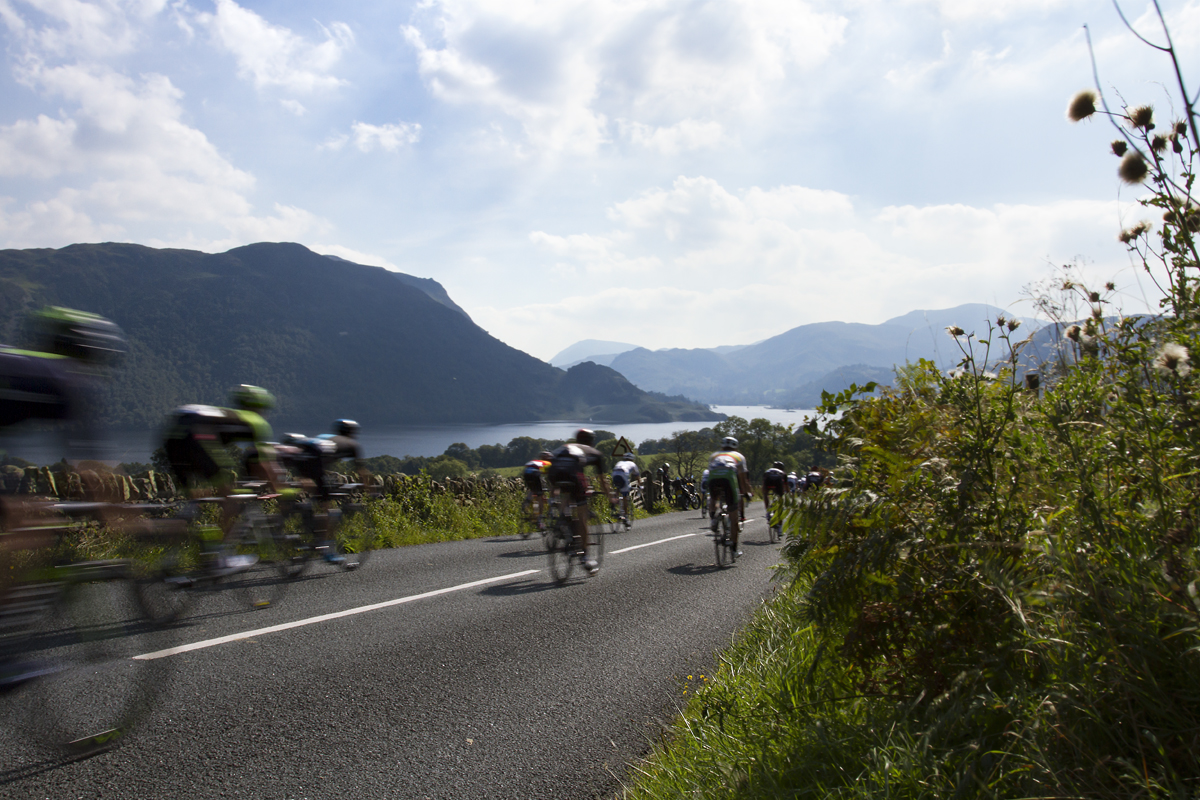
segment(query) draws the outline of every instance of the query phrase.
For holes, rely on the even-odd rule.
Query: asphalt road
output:
[[[696,682],[772,588],[770,568],[779,557],[756,507],[736,566],[715,569],[712,544],[698,511],[639,520],[632,531],[609,536],[603,570],[594,579],[577,575],[562,587],[551,582],[540,540],[507,537],[411,547],[377,553],[361,571],[344,573],[322,565],[293,585],[278,605],[248,612],[225,592],[202,596],[168,642],[133,639],[133,647],[182,649],[138,664],[154,663],[158,704],[121,748],[76,761],[55,760],[14,740],[13,725],[0,725],[0,793],[2,798],[556,798],[610,797],[677,712],[689,674]]]

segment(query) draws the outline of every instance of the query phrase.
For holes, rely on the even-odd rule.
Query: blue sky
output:
[[[1104,89],[1169,114],[1167,62],[1130,37],[1107,0],[711,0],[421,0],[338,4],[285,0],[0,0],[5,52],[0,87],[0,247],[60,247],[74,242],[123,241],[217,252],[254,241],[296,241],[322,252],[439,280],[476,321],[499,338],[544,359],[583,337],[629,341],[651,347],[693,347],[752,342],[805,323],[832,320],[875,322],[912,310],[986,301],[1028,315],[1020,289],[1050,275],[1050,264],[1079,259],[1093,281],[1116,280],[1127,310],[1143,309],[1149,284],[1139,280],[1115,234],[1147,214],[1116,178],[1107,122],[1067,123],[1063,112],[1072,93],[1093,84],[1081,24],[1092,27]],[[1200,87],[1200,4],[1163,3],[1194,90]],[[1153,38],[1160,36],[1144,4],[1125,3],[1127,14]]]

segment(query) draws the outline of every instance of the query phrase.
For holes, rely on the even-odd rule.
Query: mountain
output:
[[[890,382],[892,366],[921,358],[931,359],[944,367],[952,366],[961,356],[956,344],[945,332],[946,325],[957,325],[985,336],[988,323],[1007,313],[985,304],[967,304],[951,309],[914,311],[879,324],[825,322],[799,326],[769,339],[739,348],[650,350],[640,348],[617,355],[609,364],[636,385],[649,390],[698,399],[702,402],[734,405],[761,404],[808,407],[819,401],[821,388],[837,392],[853,382]],[[1030,329],[1041,324],[1031,319]]]
[[[25,313],[50,303],[101,313],[124,328],[130,351],[103,392],[102,423],[139,428],[156,425],[171,408],[184,403],[224,404],[229,388],[242,382],[263,385],[276,395],[279,405],[269,418],[277,427],[322,425],[338,417],[353,417],[365,425],[468,422],[490,423],[579,418],[618,423],[721,418],[702,405],[645,393],[607,367],[584,364],[565,372],[500,342],[471,321],[434,282],[319,255],[295,243],[259,243],[217,254],[109,243],[72,245],[62,249],[0,250],[0,341],[29,344]]]
[[[422,278],[398,272],[392,272],[395,278],[406,284],[414,287],[422,291],[435,301],[460,313],[469,319],[467,312],[455,303],[441,284],[430,278]],[[344,263],[351,264],[356,263],[334,255],[325,255],[326,258]]]
[[[555,367],[566,368],[587,361],[608,366],[613,358],[621,353],[637,348],[637,345],[625,343],[590,339],[586,339],[578,342],[564,349],[550,359],[549,363]]]

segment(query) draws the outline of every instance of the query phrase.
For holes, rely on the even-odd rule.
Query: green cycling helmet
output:
[[[272,409],[275,405],[275,398],[269,391],[257,386],[242,384],[230,392],[230,403],[240,409],[256,411],[266,411]]]

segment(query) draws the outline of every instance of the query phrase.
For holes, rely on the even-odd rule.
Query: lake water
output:
[[[442,454],[450,444],[461,442],[473,448],[483,445],[506,444],[514,438],[525,436],[544,439],[567,439],[580,427],[603,428],[625,437],[636,445],[645,440],[666,437],[679,430],[698,430],[714,425],[712,421],[700,422],[638,423],[621,425],[568,420],[497,425],[469,424],[363,428],[360,439],[366,456],[434,456]],[[148,462],[151,454],[160,444],[158,431],[120,431],[110,433],[105,441],[98,446],[98,456],[106,462]],[[62,458],[63,448],[60,434],[23,432],[0,440],[0,451],[40,464],[48,464]],[[806,416],[814,415],[813,410],[789,410],[755,406],[712,406],[716,412],[748,419],[765,418],[775,423],[800,425]],[[302,431],[313,436],[323,431]]]

